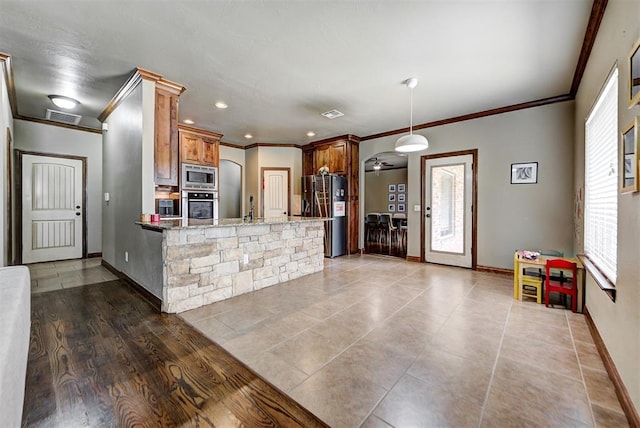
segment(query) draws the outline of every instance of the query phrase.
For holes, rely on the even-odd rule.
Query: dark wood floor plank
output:
[[[23,421],[23,426],[67,427],[72,426],[297,426],[303,427],[326,426],[322,422],[175,315],[159,314],[143,299],[119,281],[111,282],[35,295],[32,299],[32,325]]]

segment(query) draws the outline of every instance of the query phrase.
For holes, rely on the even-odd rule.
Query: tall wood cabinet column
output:
[[[313,175],[318,173],[318,169],[326,164],[330,173],[346,177],[347,183],[347,248],[348,254],[358,253],[359,211],[359,146],[360,138],[353,135],[345,135],[339,137],[318,141],[303,147],[303,175]]]
[[[177,187],[179,183],[179,151],[178,128],[178,99],[180,95],[185,89],[183,86],[160,78],[156,83],[155,104],[155,133],[154,160],[155,182],[156,186],[166,186]]]

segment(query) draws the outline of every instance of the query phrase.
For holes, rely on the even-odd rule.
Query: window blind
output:
[[[585,254],[602,272],[607,278],[615,284],[617,263],[617,221],[618,173],[618,74],[617,67],[611,74],[597,101],[587,119],[585,126],[585,205],[584,210],[585,216],[584,239]]]

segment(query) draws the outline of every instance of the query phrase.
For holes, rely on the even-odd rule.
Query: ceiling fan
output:
[[[377,158],[373,158],[368,161],[369,162],[373,161],[373,163],[372,167],[374,171],[375,175],[379,175],[379,171],[384,167],[392,167],[395,165],[385,161],[381,161],[376,157]]]
[[[373,160],[373,169],[377,171],[381,169],[383,168],[381,167],[392,167],[395,165],[385,161],[381,161],[377,159],[379,158],[373,158],[370,160]]]

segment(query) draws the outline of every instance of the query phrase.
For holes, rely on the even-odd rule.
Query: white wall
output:
[[[300,204],[296,205],[296,201],[300,200],[301,190],[302,160],[302,150],[292,147],[276,147],[258,146],[259,155],[258,178],[260,184],[262,179],[260,169],[264,167],[290,169],[290,199],[291,203],[290,210],[291,214],[295,214],[299,214],[299,208],[297,213],[295,211],[297,205],[298,209]],[[261,199],[256,207],[259,208],[262,216],[262,202]],[[262,196],[262,191],[259,191],[260,199]]]
[[[420,185],[420,156],[478,148],[478,191],[477,265],[511,269],[515,250],[521,248],[551,248],[560,250],[567,254],[573,254],[573,126],[574,102],[564,102],[430,128],[418,131],[429,139],[430,147],[427,151],[409,154],[408,163],[407,206],[411,208],[408,212],[408,256],[420,257],[420,224],[422,212],[413,212],[413,206],[421,204]],[[393,150],[397,135],[360,143],[360,195],[364,195],[364,162],[377,153]],[[538,184],[510,185],[510,165],[517,162],[538,162]],[[364,218],[365,200],[360,200],[360,218]],[[361,221],[359,246],[363,245],[363,226]]]
[[[7,266],[11,261],[7,259],[8,253],[8,238],[7,234],[8,220],[7,215],[8,203],[7,186],[5,182],[7,175],[7,144],[9,143],[7,139],[7,128],[15,142],[13,129],[14,123],[8,96],[8,92],[2,68],[0,65],[0,177],[2,177],[2,184],[0,187],[0,241],[2,244],[0,247],[0,266]],[[13,167],[11,171],[16,171]]]
[[[38,152],[48,154],[68,155],[85,157],[87,161],[86,165],[87,223],[87,253],[100,253],[102,249],[102,207],[101,203],[102,197],[102,136],[99,134],[16,119],[15,124],[14,147],[20,150]],[[21,203],[21,201],[14,201],[14,203]]]
[[[149,169],[149,154],[153,166],[153,150],[148,151],[149,119],[154,117],[153,103],[149,103],[149,98],[154,96],[155,83],[144,80],[107,118],[108,131],[103,134],[103,191],[110,194],[110,202],[103,202],[103,259],[144,287],[158,298],[162,298],[162,233],[145,231],[135,223],[142,212],[152,212],[153,206],[149,207],[149,197],[153,195],[153,168]],[[125,252],[129,253],[129,261],[125,262]]]
[[[374,171],[370,172],[365,172],[365,192],[364,197],[365,215],[370,212],[376,212],[381,213],[388,212],[388,185],[391,184],[407,183],[407,168],[398,168],[400,169],[380,170],[377,175]],[[397,208],[398,201],[394,202]],[[407,208],[406,201],[403,202]]]
[[[633,401],[637,410],[640,411],[640,265],[638,257],[640,253],[640,193],[618,195],[617,299],[614,304],[588,275],[587,277],[586,305]],[[632,45],[640,36],[640,1],[611,0],[608,5],[576,98],[575,127],[575,193],[581,192],[584,187],[584,122],[612,67],[617,61],[619,74],[619,91],[618,126],[620,130],[640,113],[639,105],[628,110],[626,99],[628,81],[627,58]],[[577,220],[575,243],[577,252],[583,252],[583,219],[581,215]]]

